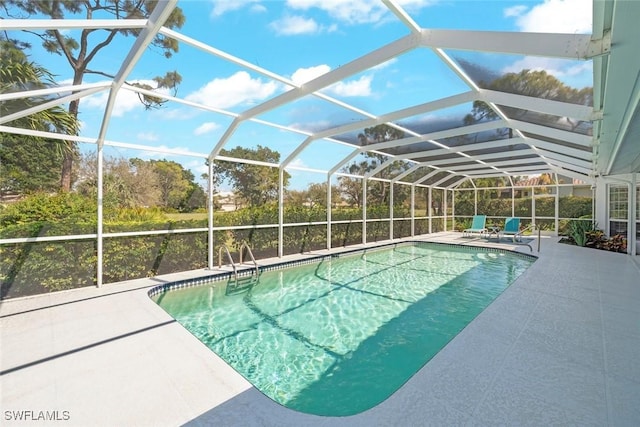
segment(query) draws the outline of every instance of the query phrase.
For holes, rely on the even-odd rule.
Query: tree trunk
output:
[[[71,190],[72,180],[73,161],[76,150],[76,143],[71,141],[65,141],[66,146],[63,150],[63,157],[61,173],[61,192],[68,192]],[[72,100],[69,105],[69,113],[73,115],[77,120],[79,108],[79,100]],[[74,78],[74,85],[82,83],[82,74],[77,72]]]
[[[65,192],[69,192],[71,189],[71,181],[73,161],[73,152],[69,150],[64,150],[63,156],[61,176],[61,191]]]

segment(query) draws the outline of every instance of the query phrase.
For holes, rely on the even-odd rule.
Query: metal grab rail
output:
[[[244,263],[243,262],[243,249],[246,248],[249,255],[254,265],[255,269],[256,275],[259,276],[259,269],[256,261],[250,247],[249,246],[246,241],[243,241],[240,247],[240,264]]]
[[[540,252],[541,242],[541,227],[539,227],[538,230],[538,237],[537,248],[537,252]]]
[[[233,260],[229,250],[226,245],[222,245],[219,249],[218,254],[218,261],[219,261],[218,265],[220,269],[222,266],[222,253],[223,249],[224,249],[228,257],[230,264],[233,268],[234,274],[236,281],[238,280],[238,275],[237,268]]]

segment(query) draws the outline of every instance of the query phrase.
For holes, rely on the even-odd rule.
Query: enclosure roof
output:
[[[276,163],[234,158],[242,162],[273,165],[292,171],[336,175],[347,174],[345,167],[361,159],[364,152],[378,152],[385,161],[364,177],[452,188],[470,179],[554,173],[587,181],[600,176],[640,171],[640,54],[639,1],[564,0],[575,7],[592,9],[590,30],[569,27],[559,32],[532,31],[535,14],[564,2],[557,0],[525,4],[501,2],[430,2],[390,0],[368,3],[367,10],[356,10],[351,2],[294,1],[282,2],[186,2],[161,1],[148,19],[115,20],[103,15],[90,19],[3,19],[0,26],[13,38],[47,29],[73,35],[82,30],[142,29],[137,37],[120,37],[118,43],[100,53],[101,74],[86,74],[84,82],[73,85],[56,62],[65,58],[42,53],[33,60],[59,75],[58,87],[0,94],[0,101],[46,95],[47,101],[0,118],[0,132],[43,136],[95,144],[107,153],[123,153],[134,158],[139,149],[171,156],[222,161],[231,159],[225,148],[266,146],[281,153]],[[65,105],[80,98],[81,134],[73,137],[14,127],[11,122],[55,105]],[[564,99],[551,92],[535,93],[521,84],[503,85],[508,73],[518,73],[543,69],[576,91],[585,88],[575,76],[586,71],[593,95]],[[149,91],[135,85],[174,68],[184,77],[177,95],[165,90]],[[132,113],[124,107],[126,97],[134,93],[152,95],[168,101],[159,111]],[[383,124],[401,131],[402,138],[393,140],[362,138],[363,130]],[[151,41],[158,35],[179,41],[180,52],[165,60]],[[187,22],[179,31],[162,26],[175,7],[182,8]],[[562,22],[574,13],[559,8]],[[505,17],[513,16],[511,28],[505,25]],[[293,42],[304,37],[307,48]],[[275,8],[280,18],[268,19]],[[395,173],[383,175],[393,165]],[[321,13],[327,24],[318,24]],[[189,124],[189,133],[179,129]]]

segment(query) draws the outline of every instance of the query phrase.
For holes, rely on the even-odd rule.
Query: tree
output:
[[[59,188],[60,172],[62,157],[60,152],[54,143],[37,138],[31,138],[9,134],[3,134],[0,144],[0,199],[12,194],[26,194],[39,191],[48,192],[54,192]]]
[[[112,16],[118,19],[140,19],[148,17],[158,4],[158,0],[112,0],[108,1],[98,0],[70,1],[50,0],[3,0],[0,4],[8,15],[17,11],[25,13],[29,17],[35,15],[42,15],[55,19],[64,19],[65,15],[76,18],[83,13],[86,20],[101,16]],[[88,68],[90,64],[100,51],[110,44],[117,35],[128,36],[137,36],[142,29],[113,29],[107,30],[83,29],[77,40],[61,30],[54,29],[35,34],[42,40],[42,45],[48,52],[62,56],[66,59],[73,72],[73,85],[82,84],[85,74],[95,74],[111,77],[115,77],[103,71]],[[72,150],[65,150],[63,154],[63,160],[61,174],[61,188],[65,191],[71,190],[71,176],[74,157]],[[159,34],[151,41],[154,46],[159,47],[167,58],[178,51],[178,41]],[[157,77],[153,79],[159,87],[175,88],[182,78],[174,70],[163,77]],[[175,8],[164,24],[168,28],[180,28],[184,24],[185,18],[180,8]],[[79,99],[69,103],[69,112],[74,118],[78,118],[79,106]],[[147,108],[160,103],[159,98],[151,97],[143,97],[143,102]]]
[[[3,134],[0,149],[0,197],[8,193],[25,193],[37,191],[55,191],[59,186],[59,173],[63,155],[74,156],[76,152],[70,143],[33,137],[28,137],[9,134]],[[0,39],[0,93],[7,93],[44,88],[53,83],[53,77],[47,70],[37,64],[30,62],[25,54],[13,40]],[[43,131],[52,131],[72,135],[78,134],[78,122],[76,118],[60,107],[54,107],[7,123],[15,127]],[[46,97],[40,96],[10,100],[0,103],[0,116],[6,116],[48,101]]]
[[[593,88],[589,87],[578,89],[567,86],[556,78],[545,71],[524,70],[518,73],[508,73],[501,77],[494,80],[490,84],[483,83],[482,86],[488,89],[527,96],[585,105],[592,105]],[[520,120],[526,118],[529,122],[545,124],[544,123],[560,125],[565,122],[570,125],[570,130],[575,130],[583,121],[575,121],[568,117],[560,118],[554,116],[506,106],[499,106],[508,117]],[[463,120],[466,125],[497,119],[497,114],[490,106],[481,101],[474,101],[471,113],[467,114]],[[504,136],[505,129],[497,131]]]
[[[361,207],[362,205],[362,179],[342,176],[338,176],[338,187],[342,196],[343,196],[345,200],[350,206]],[[353,162],[341,169],[342,173],[347,173],[351,175],[364,175],[368,169],[369,165],[367,161],[363,161],[359,162]]]
[[[104,163],[103,188],[104,192],[104,204],[107,209],[113,209],[139,207],[159,207],[165,210],[175,210],[183,212],[192,211],[206,206],[206,197],[204,191],[194,180],[194,175],[177,162],[165,160],[145,160],[134,158],[129,160],[122,158],[105,158]],[[95,196],[97,189],[97,178],[95,170],[92,166],[95,162],[95,156],[84,156],[79,173],[81,180],[77,187],[78,191],[82,194]]]
[[[365,128],[363,132],[357,136],[362,146],[394,140],[400,139],[404,137],[404,132],[387,125],[384,124],[369,128]],[[354,175],[363,175],[374,170],[381,164],[385,162],[386,156],[372,152],[365,152],[365,161],[354,162],[342,169],[343,172]],[[362,203],[362,179],[346,177],[339,177],[339,186],[340,190],[350,204],[360,207]],[[369,192],[369,200],[371,204],[386,205],[389,201],[389,183],[382,181],[370,181],[368,188]],[[405,171],[408,167],[406,163],[398,161],[394,161],[377,175],[381,179],[389,179],[401,172]]]
[[[182,212],[189,212],[206,206],[206,195],[203,189],[194,181],[195,177],[191,171],[185,168],[179,163],[165,159],[159,160],[145,160],[134,158],[129,161],[131,168],[131,172],[136,176],[142,187],[152,181],[154,187],[158,192],[158,198],[155,205],[167,210],[176,210]]]
[[[286,190],[284,197],[285,203],[291,206],[306,206],[309,201],[309,194],[307,190]]]
[[[231,184],[235,193],[246,201],[249,205],[254,207],[277,200],[279,184],[279,168],[245,163],[222,161],[217,161],[214,165],[214,173],[217,177],[216,182],[226,180]],[[239,146],[230,150],[222,149],[220,155],[227,157],[273,163],[279,163],[281,154],[259,144],[256,149],[243,148]],[[284,172],[283,186],[288,186],[290,175]]]
[[[327,183],[310,183],[306,190],[288,190],[285,194],[285,201],[291,205],[296,206],[320,207],[324,208],[327,204]],[[334,207],[341,201],[340,189],[336,186],[331,186],[331,195],[332,207]]]
[[[327,183],[325,182],[323,183],[313,183],[309,184],[307,191],[308,193],[308,197],[313,207],[314,206],[326,206],[327,202]],[[340,191],[338,187],[331,185],[331,204],[334,208],[341,200]]]
[[[158,179],[155,172],[146,162],[136,168],[127,159],[106,157],[104,161],[103,174],[103,205],[108,212],[123,208],[129,208],[146,206],[155,207],[160,205],[160,191]],[[76,187],[77,191],[81,194],[95,198],[97,193],[97,172],[95,168],[96,159],[94,154],[82,156],[78,169],[79,181]]]

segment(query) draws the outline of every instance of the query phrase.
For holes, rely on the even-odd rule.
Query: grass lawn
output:
[[[177,221],[184,220],[206,220],[207,218],[207,214],[206,212],[204,213],[169,213],[164,215],[168,218],[168,219]]]

